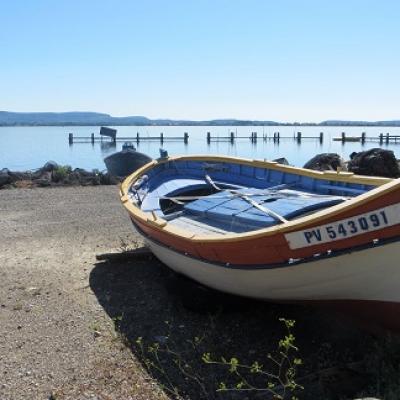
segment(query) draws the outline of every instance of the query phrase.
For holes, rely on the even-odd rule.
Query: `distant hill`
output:
[[[320,126],[400,126],[400,120],[384,121],[355,121],[335,120],[329,120],[319,123]]]
[[[297,122],[290,123],[265,120],[251,120],[221,119],[200,121],[186,120],[158,119],[151,119],[141,116],[114,117],[108,114],[92,112],[64,112],[60,113],[44,112],[16,112],[0,111],[0,126],[71,126],[75,125],[92,126],[99,126],[103,125],[114,126],[122,126],[126,125],[141,126],[275,126],[279,125],[294,126],[308,126],[312,125],[319,126],[400,126],[400,120],[386,121],[374,121],[376,122],[362,121],[329,120],[318,123],[308,122],[301,123]]]

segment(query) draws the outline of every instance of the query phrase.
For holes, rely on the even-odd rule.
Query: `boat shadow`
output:
[[[257,360],[268,371],[273,373],[276,368],[268,358],[268,354],[277,354],[279,341],[288,333],[280,318],[292,319],[297,322],[293,330],[299,350],[290,357],[302,357],[304,366],[299,369],[299,376],[309,375],[314,371],[358,360],[364,352],[369,336],[350,324],[342,322],[335,314],[323,312],[307,306],[279,305],[239,298],[209,291],[184,278],[178,276],[157,260],[152,259],[141,261],[115,262],[100,262],[95,265],[90,275],[90,286],[100,304],[114,322],[116,331],[134,355],[167,395],[174,399],[178,393],[182,398],[199,399],[222,399],[241,398],[237,392],[216,392],[221,382],[229,386],[236,386],[240,380],[227,366],[210,364],[204,361],[203,354],[209,353],[212,360],[220,361],[221,357],[238,359],[242,363],[250,365]],[[320,376],[316,375],[306,383],[308,392],[300,398],[329,398],[329,387],[322,386]],[[262,387],[265,383],[264,376],[260,382],[254,373],[250,378],[252,384]],[[242,397],[251,399],[254,393],[248,392]],[[351,387],[355,390],[353,381]]]

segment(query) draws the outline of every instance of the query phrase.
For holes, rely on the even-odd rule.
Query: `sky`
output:
[[[0,110],[32,112],[39,111],[91,111],[104,112],[115,116],[142,115],[146,117],[202,120],[220,118],[254,119],[293,122],[319,121],[331,119],[366,120],[370,121],[400,119],[400,1],[392,0],[168,0],[0,0]]]

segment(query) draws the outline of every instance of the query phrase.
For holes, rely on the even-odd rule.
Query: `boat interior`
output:
[[[130,200],[141,209],[163,219],[176,226],[200,235],[224,235],[230,233],[243,233],[277,225],[339,204],[364,193],[376,187],[375,185],[336,180],[334,172],[331,179],[323,179],[307,174],[296,173],[294,169],[266,167],[241,163],[220,161],[212,162],[197,160],[172,160],[158,164],[139,178],[130,188]]]

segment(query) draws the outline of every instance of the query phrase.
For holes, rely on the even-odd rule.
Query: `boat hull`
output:
[[[306,262],[278,267],[264,266],[244,266],[233,268],[203,261],[175,251],[144,236],[146,243],[156,257],[174,271],[184,275],[203,285],[219,291],[239,296],[278,303],[292,302],[331,308],[371,324],[400,332],[400,292],[397,287],[400,280],[400,271],[398,267],[398,256],[400,249],[400,241],[356,251]]]
[[[151,161],[151,158],[144,154],[133,150],[123,150],[113,154],[105,158],[104,161],[108,171],[112,175],[117,176],[124,177],[130,174],[139,168]]]
[[[179,156],[171,159],[155,160],[132,175],[121,185],[121,200],[128,212],[135,227],[158,258],[173,270],[211,288],[235,295],[276,302],[297,302],[332,305],[385,321],[383,325],[400,330],[397,316],[400,312],[400,269],[397,264],[400,251],[400,180],[354,176],[347,173],[317,172],[265,162],[210,156]],[[233,184],[236,178],[247,190],[272,187],[294,183],[303,190],[320,195],[349,195],[341,203],[272,225],[238,233],[229,228],[216,233],[202,230],[204,225],[219,227],[212,219],[227,215],[230,224],[240,208],[218,210],[218,205],[202,220],[198,230],[190,213],[183,214],[190,223],[176,224],[176,216],[163,214],[158,207],[163,196],[179,196],[179,187],[190,188],[201,179],[209,184],[219,179],[226,184]],[[184,174],[185,169],[190,170],[189,179]],[[205,170],[213,176],[204,177]],[[165,192],[160,190],[166,181]],[[191,211],[197,216],[195,206]],[[152,203],[152,193],[156,193]]]

